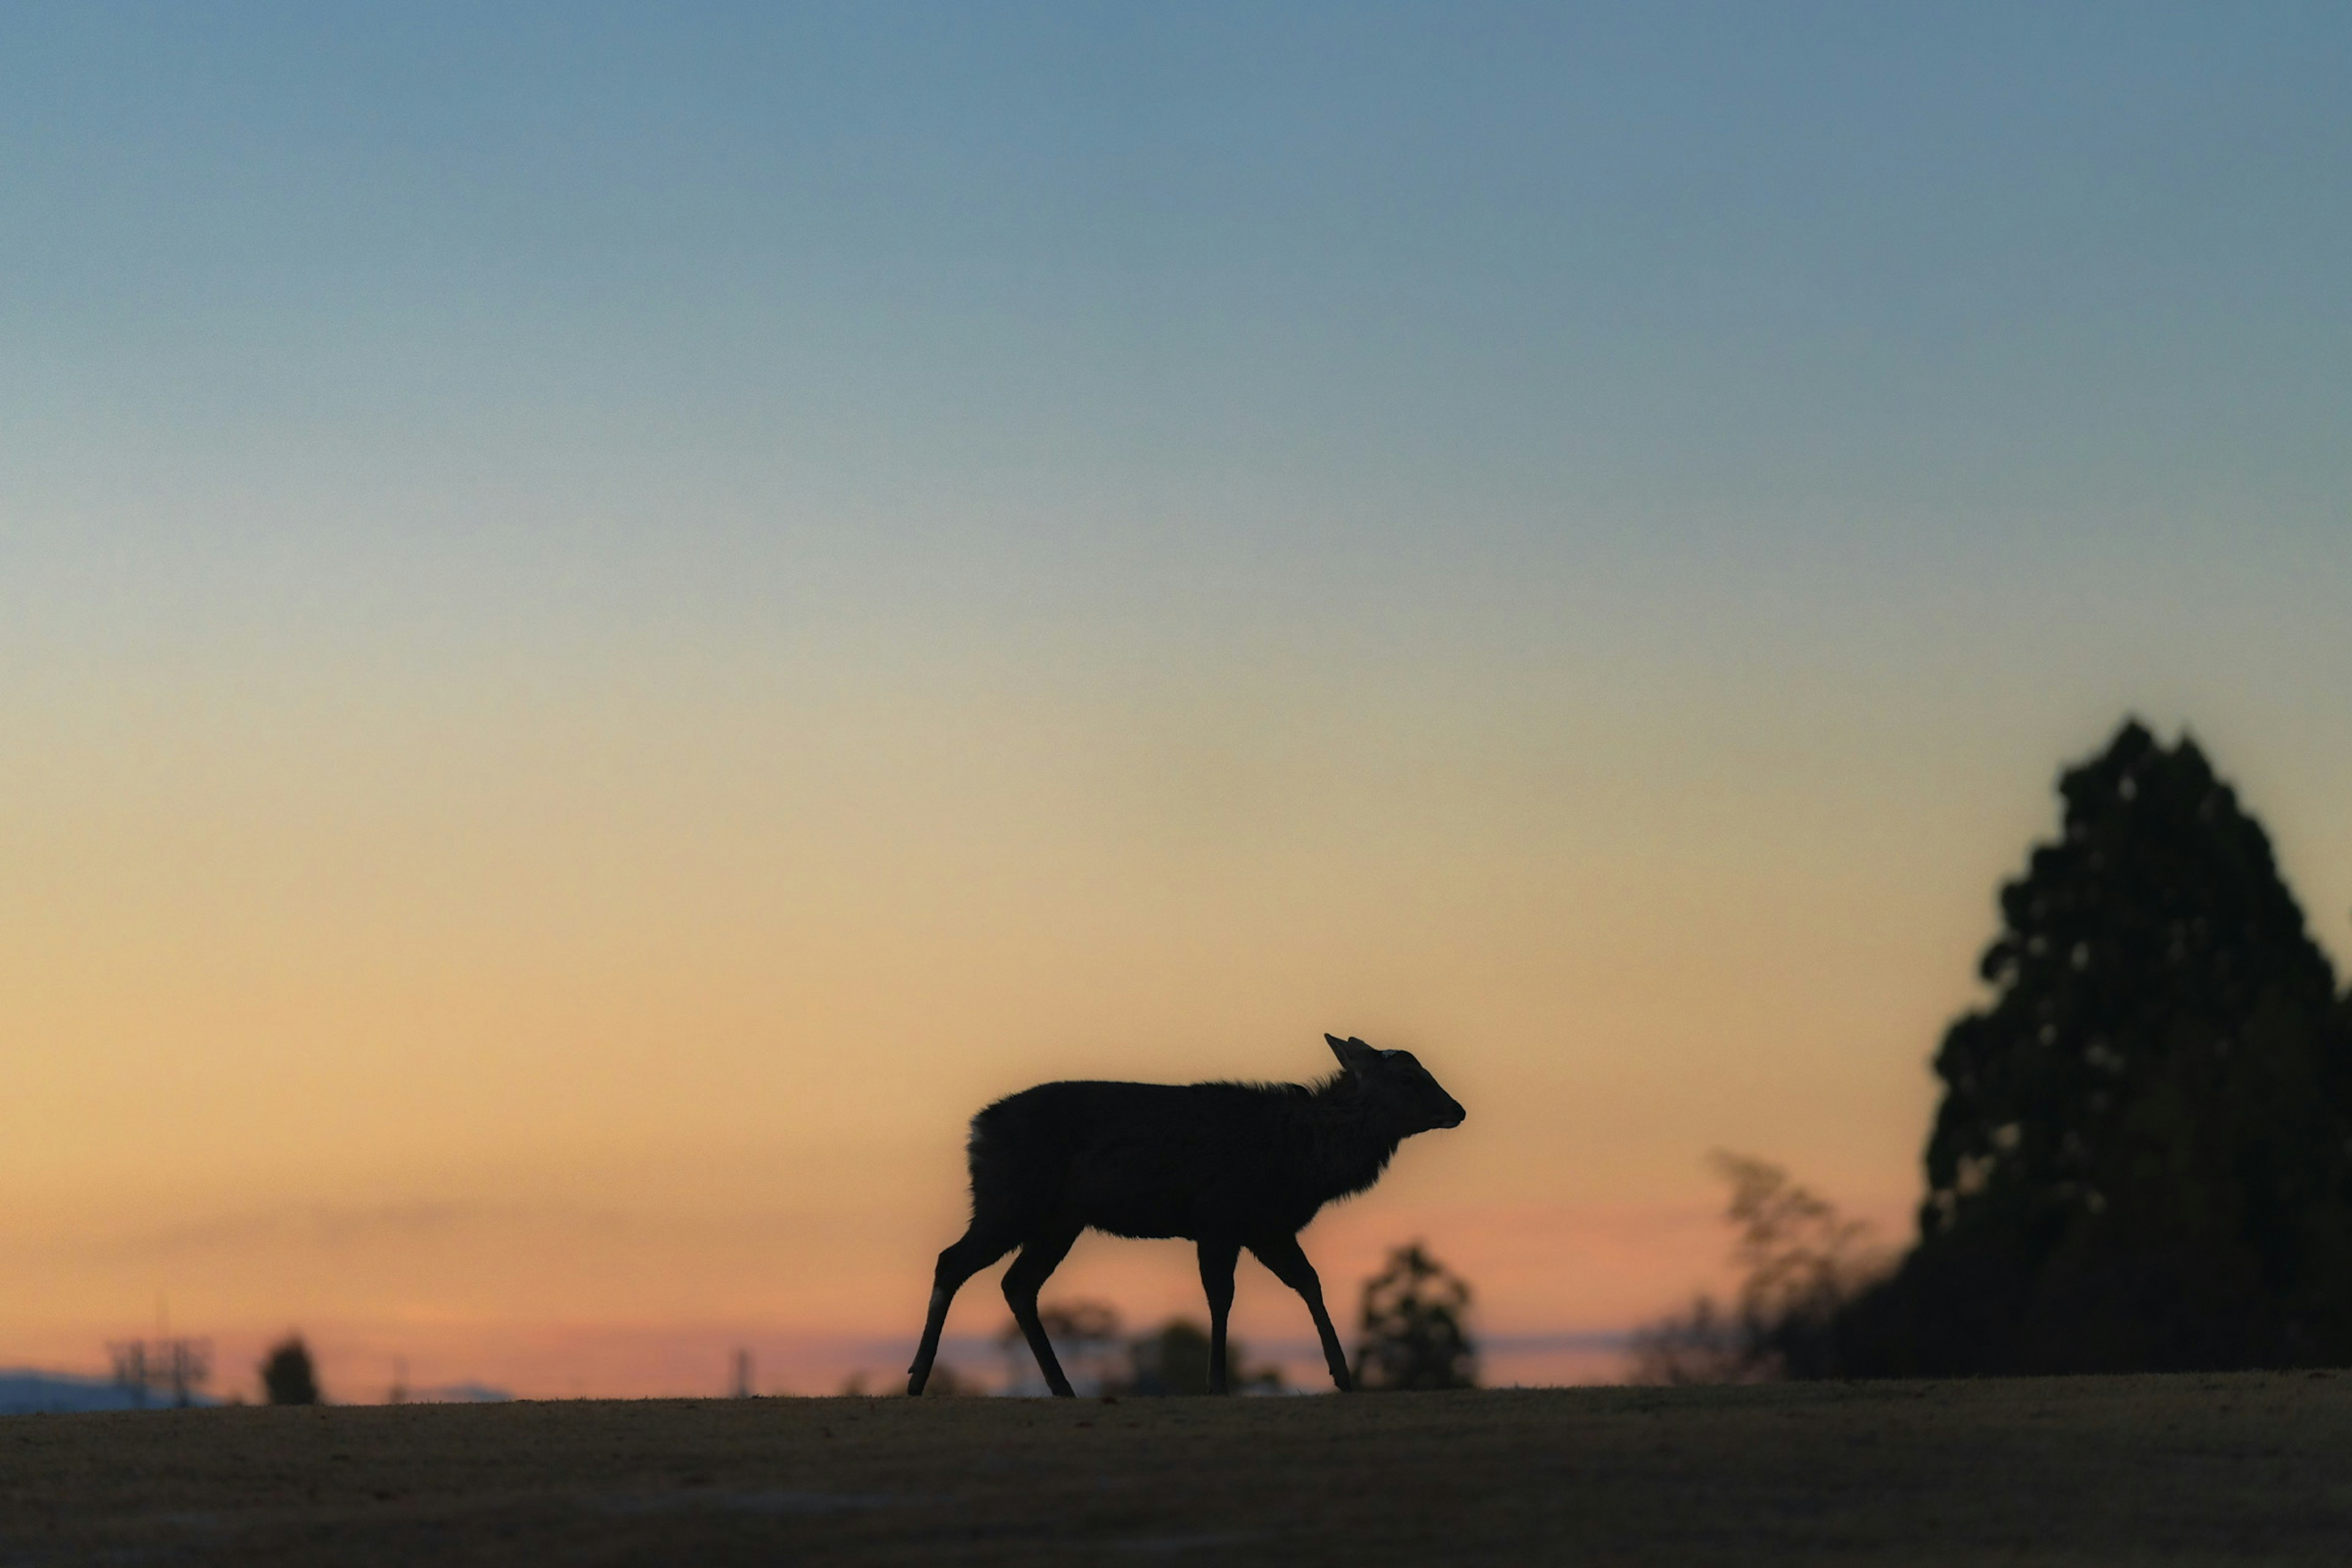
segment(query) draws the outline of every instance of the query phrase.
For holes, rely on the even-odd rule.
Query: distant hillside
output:
[[[123,1386],[109,1379],[20,1368],[0,1370],[0,1415],[96,1411],[169,1406],[169,1399]],[[210,1406],[218,1401],[195,1395],[190,1403]]]
[[[462,1383],[446,1385],[415,1388],[405,1392],[404,1402],[412,1404],[469,1404],[510,1402],[516,1397],[509,1390],[475,1383]]]

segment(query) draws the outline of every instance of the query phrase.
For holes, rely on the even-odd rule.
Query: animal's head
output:
[[[1376,1049],[1359,1038],[1341,1038],[1327,1034],[1326,1039],[1343,1069],[1389,1121],[1406,1134],[1459,1126],[1466,1116],[1463,1107],[1446,1092],[1409,1051]]]

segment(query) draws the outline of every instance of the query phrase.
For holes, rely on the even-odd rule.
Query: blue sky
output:
[[[640,565],[685,526],[722,558],[803,549],[887,576],[898,547],[996,592],[1126,595],[1160,573],[1244,597],[1366,554],[1413,585],[1514,577],[1530,554],[1552,567],[1688,553],[1690,570],[1866,537],[1901,560],[2074,537],[2132,533],[2210,560],[2221,523],[2294,575],[2300,541],[2336,521],[2352,205],[2340,89],[2352,25],[2335,8],[1717,8],[1000,6],[335,8],[72,6],[12,13],[1,195],[14,236],[5,312],[16,482],[114,527],[170,509],[221,531],[333,534],[321,490],[362,530],[422,488],[442,502],[406,528],[529,532],[527,552]]]
[[[2174,720],[2282,682],[2340,691],[2352,659],[2323,623],[2347,589],[2346,366],[2352,363],[2352,122],[2339,107],[2352,25],[2336,8],[1284,6],[71,7],[15,9],[0,59],[0,203],[12,237],[0,311],[0,492],[14,636],[41,681],[58,646],[106,659],[324,658],[446,668],[486,656],[573,662],[686,644],[719,659],[981,659],[1039,679],[1079,658],[1279,658],[1319,666],[1597,667],[1669,706],[1689,681],[1795,680],[1834,706],[1876,678],[2062,683],[2073,732],[2136,703]]]

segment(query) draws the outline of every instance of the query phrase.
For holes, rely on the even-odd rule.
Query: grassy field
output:
[[[835,1399],[220,1410],[0,1418],[0,1563],[490,1563],[1329,1562],[1779,1563],[1831,1559],[1917,1563],[2352,1562],[2352,1373],[1679,1390],[1609,1389],[1344,1397],[1090,1401]]]

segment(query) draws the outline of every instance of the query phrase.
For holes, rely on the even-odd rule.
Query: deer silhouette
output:
[[[1335,1384],[1352,1389],[1347,1360],[1322,1299],[1318,1278],[1296,1237],[1326,1202],[1371,1187],[1406,1136],[1461,1124],[1466,1113],[1412,1054],[1326,1035],[1341,1070],[1316,1085],[1213,1082],[1180,1086],[1071,1080],[1037,1086],[993,1103],[973,1117],[968,1148],[973,1216],[964,1235],[940,1254],[922,1340],[909,1372],[908,1393],[922,1394],[951,1300],[969,1278],[1018,1247],[1003,1291],[1054,1395],[1073,1394],[1037,1314],[1039,1289],[1087,1227],[1127,1237],[1193,1239],[1210,1310],[1212,1392],[1226,1393],[1226,1331],[1238,1254],[1244,1247],[1307,1304]]]

